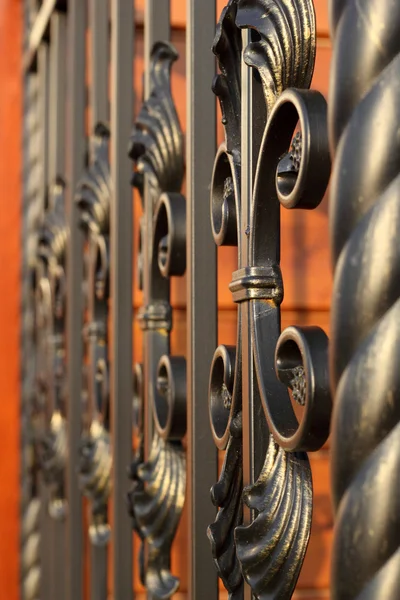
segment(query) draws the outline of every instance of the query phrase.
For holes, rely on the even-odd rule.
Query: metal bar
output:
[[[215,518],[215,510],[210,499],[210,489],[217,479],[217,452],[210,431],[207,403],[210,366],[217,343],[217,303],[216,248],[211,232],[209,208],[209,187],[216,148],[216,110],[215,99],[210,92],[210,82],[215,71],[215,61],[210,49],[210,40],[207,33],[215,30],[216,10],[215,0],[205,3],[188,0],[187,5],[187,139],[187,360],[187,440],[187,460],[188,470],[186,503],[189,508],[188,535],[189,597],[194,600],[216,600],[218,596],[217,574],[212,561],[210,548],[205,531]]]
[[[50,70],[49,61],[49,49],[47,43],[42,43],[38,51],[38,74],[39,96],[39,120],[41,131],[40,161],[42,168],[42,176],[40,180],[41,185],[38,196],[41,198],[42,206],[41,210],[43,213],[46,202],[47,190],[49,179],[48,169],[49,161],[49,142],[48,127],[49,105],[49,74]]]
[[[158,41],[170,41],[170,0],[147,0],[145,6],[144,56],[144,99],[148,98],[151,92],[151,54],[154,43]],[[154,367],[153,353],[154,333],[146,330],[143,334],[143,357],[144,371],[147,375],[144,382],[144,413],[143,417],[144,437],[144,458],[148,460],[152,444],[154,428],[152,405],[152,388],[155,375],[153,371]],[[153,217],[154,213],[153,200],[145,178],[144,189],[144,229],[145,233],[143,241],[144,248],[143,257],[143,270],[145,275],[143,279],[144,306],[150,303],[152,295],[151,286],[151,275]],[[144,559],[147,564],[147,551]],[[148,599],[152,598],[149,592]]]
[[[147,0],[145,6],[144,35],[144,50],[145,70],[144,75],[145,99],[150,95],[150,59],[152,48],[155,42],[160,41],[170,41],[170,0]]]
[[[23,67],[26,72],[34,67],[38,50],[45,37],[48,30],[51,18],[56,9],[65,10],[66,6],[66,0],[44,0],[35,19],[33,26],[29,35],[28,47],[23,60]]]
[[[57,176],[64,176],[65,170],[65,150],[66,128],[65,118],[66,110],[65,94],[66,86],[66,79],[67,31],[66,27],[67,21],[65,14],[55,12],[52,16],[50,23],[50,91],[49,114],[49,136],[48,149],[49,153],[48,157],[49,163],[49,184],[54,184]]]
[[[133,70],[132,66],[134,29],[134,2],[122,0],[111,0],[111,22],[112,26],[111,49],[111,170],[114,187],[114,200],[111,205],[110,219],[111,245],[111,319],[113,336],[111,362],[111,430],[113,462],[112,499],[113,570],[113,598],[132,599],[132,535],[131,522],[126,509],[126,495],[128,491],[128,480],[126,468],[130,463],[132,450],[132,305],[132,224],[133,212],[132,191],[130,186],[131,164],[126,151],[126,143],[133,118]]]
[[[265,457],[268,439],[268,432],[255,375],[251,337],[251,328],[250,303],[245,301],[242,305],[242,407],[243,429],[243,486],[245,487],[255,482],[261,470]],[[242,238],[242,252],[240,268],[250,265],[248,226],[250,222],[251,202],[258,155],[264,128],[262,119],[265,114],[265,105],[261,85],[257,83],[252,69],[246,65],[242,58],[241,65],[242,103],[241,174]],[[242,46],[245,50],[251,41],[251,29],[244,29],[242,33]],[[250,510],[244,505],[243,518],[245,524],[249,524],[253,518]],[[244,599],[249,600],[253,597],[249,586],[245,583],[244,590]],[[257,121],[256,115],[260,115],[261,123]]]
[[[107,584],[107,558],[108,554],[107,550],[107,546],[97,546],[91,543],[91,571],[90,592],[92,600],[107,600],[108,595]]]
[[[39,179],[38,200],[40,204],[39,217],[39,221],[43,220],[48,190],[49,178],[49,89],[50,67],[49,45],[44,42],[40,45],[38,52],[37,71],[38,69],[38,92],[39,96],[38,107],[38,115],[40,132],[39,136],[40,142],[39,153],[39,159],[41,175]],[[41,570],[41,585],[40,589],[43,600],[51,600],[52,594],[51,586],[52,548],[52,525],[48,510],[49,494],[39,474],[38,490],[41,503],[40,528],[41,534],[40,554]]]
[[[101,122],[105,123],[109,121],[109,92],[108,79],[109,57],[109,4],[107,0],[89,0],[89,16],[91,51],[90,61],[91,69],[90,118],[91,118],[90,135],[94,133],[97,124]],[[107,571],[108,543],[100,547],[91,541],[90,593],[92,600],[107,600],[108,589]],[[95,312],[93,304],[93,292],[89,288],[89,319],[95,319]],[[93,369],[95,368],[96,354],[91,343],[89,351],[89,361]],[[89,393],[92,399],[95,392],[92,388]],[[95,286],[95,282],[89,280],[89,286]]]
[[[65,117],[66,107],[65,97],[66,81],[66,40],[67,32],[66,27],[67,23],[65,14],[54,12],[51,17],[50,22],[49,70],[49,97],[48,130],[48,186],[54,185],[57,177],[64,177],[65,171],[65,151],[66,129]],[[65,600],[65,560],[66,538],[66,525],[64,521],[56,521],[52,519],[51,524],[51,562],[52,566],[51,579],[52,598]],[[55,409],[53,404],[51,410]]]
[[[97,123],[108,121],[109,117],[108,73],[109,55],[109,23],[108,4],[107,0],[89,0],[89,13],[91,49],[91,83],[92,87],[91,98],[91,127],[90,131],[92,134]]]
[[[85,166],[85,66],[86,5],[82,0],[69,0],[68,13],[68,71],[67,100],[68,108],[67,121],[69,137],[67,145],[67,168],[66,172],[67,186],[66,196],[69,231],[69,239],[67,261],[67,390],[68,405],[67,410],[69,456],[67,470],[68,528],[67,558],[66,562],[67,600],[81,600],[83,596],[83,539],[82,500],[78,484],[77,472],[79,467],[78,450],[81,433],[81,384],[82,356],[82,273],[83,269],[82,250],[82,235],[78,225],[79,214],[74,198],[74,191]]]

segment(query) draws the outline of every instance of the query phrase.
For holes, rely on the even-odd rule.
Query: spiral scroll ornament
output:
[[[181,516],[185,497],[186,477],[186,460],[182,442],[186,429],[186,363],[184,358],[170,355],[170,332],[172,328],[172,308],[170,304],[170,277],[183,275],[186,268],[186,201],[180,193],[184,172],[183,149],[183,136],[171,92],[170,75],[172,64],[178,57],[172,44],[157,42],[152,49],[150,70],[151,92],[141,109],[132,132],[129,154],[134,163],[133,185],[142,194],[143,214],[140,223],[139,258],[139,287],[143,289],[144,303],[138,316],[143,333],[144,358],[143,366],[136,365],[136,383],[141,380],[145,381],[144,390],[134,395],[141,397],[144,393],[144,404],[153,411],[146,418],[153,418],[155,429],[152,442],[139,433],[139,447],[130,469],[133,484],[128,496],[128,506],[134,527],[142,541],[140,560],[141,580],[153,598],[168,599],[178,590],[179,580],[170,571],[171,548]]]
[[[64,481],[67,452],[65,406],[65,305],[66,298],[65,273],[66,250],[69,234],[64,211],[64,182],[59,178],[50,190],[49,203],[38,238],[38,256],[36,278],[36,321],[38,346],[37,367],[37,394],[41,415],[38,447],[43,478],[50,490],[49,512],[54,519],[64,519],[66,511]]]
[[[231,598],[241,598],[244,580],[249,584],[256,598],[291,598],[304,558],[310,533],[312,506],[312,479],[307,452],[319,449],[328,437],[331,406],[327,373],[327,337],[319,328],[290,328],[280,332],[280,305],[283,299],[283,283],[280,268],[280,207],[313,209],[322,201],[329,179],[330,167],[326,120],[326,104],[320,93],[309,91],[314,67],[316,34],[313,0],[230,0],[221,15],[213,48],[221,70],[214,80],[213,88],[220,101],[226,140],[218,150],[214,166],[211,196],[212,231],[217,245],[232,245],[238,247],[238,268],[230,285],[234,302],[238,304],[238,332],[236,348],[221,345],[215,353],[210,376],[209,405],[212,434],[218,448],[227,450],[219,482],[212,488],[212,500],[219,509],[215,523],[210,526],[208,533],[217,570]],[[270,434],[264,465],[255,483],[246,488],[240,498],[237,491],[242,485],[242,333],[247,324],[242,317],[243,302],[250,308],[252,354],[254,358],[258,389]],[[265,98],[265,131],[259,151],[249,223],[240,194],[242,169],[249,166],[241,164],[241,57],[256,72]],[[256,517],[249,526],[242,525],[243,502]],[[304,408],[302,421],[297,420],[288,391],[294,401]],[[243,49],[241,29],[252,29],[251,42]],[[248,237],[244,248],[242,232],[246,229]]]
[[[109,267],[109,230],[110,206],[113,195],[113,188],[108,157],[109,131],[108,126],[99,122],[90,141],[90,150],[89,165],[76,190],[75,200],[80,210],[82,228],[86,237],[87,255],[86,273],[87,305],[87,321],[84,327],[84,338],[89,361],[86,374],[88,398],[86,421],[80,447],[80,467],[79,471],[80,485],[83,494],[91,500],[91,513],[92,517],[89,532],[92,543],[99,546],[106,544],[111,536],[107,516],[107,504],[111,491],[111,472],[112,460],[109,427],[108,340]]]
[[[332,486],[336,517],[332,573],[332,597],[341,600],[376,598],[385,599],[398,597],[400,578],[400,381],[398,365],[400,346],[399,323],[400,316],[399,249],[397,234],[400,221],[400,108],[398,100],[400,85],[400,6],[398,2],[369,0],[362,3],[352,0],[331,0],[330,5],[332,32],[334,41],[329,110],[329,128],[331,148],[334,159],[330,206],[331,248],[335,271],[332,305],[332,341],[330,357],[331,380],[335,399],[332,440]]]

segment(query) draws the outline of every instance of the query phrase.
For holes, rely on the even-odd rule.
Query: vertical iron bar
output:
[[[50,98],[49,113],[50,119],[48,152],[49,150],[49,181],[50,185],[54,185],[57,176],[64,176],[65,170],[65,147],[66,131],[65,114],[66,104],[65,100],[66,82],[66,56],[67,52],[66,37],[66,16],[62,13],[57,12],[52,15],[50,23]]]
[[[89,0],[89,13],[91,49],[91,62],[92,72],[91,83],[92,87],[91,104],[91,125],[90,133],[93,133],[95,125],[100,122],[107,122],[109,118],[108,83],[109,47],[109,25],[108,0]]]
[[[111,0],[111,26],[111,170],[114,187],[114,200],[110,207],[111,259],[111,311],[112,333],[111,380],[111,431],[113,462],[112,498],[113,574],[113,598],[129,600],[132,596],[132,535],[131,522],[126,509],[125,499],[128,489],[127,465],[130,464],[132,448],[132,301],[132,229],[133,207],[131,184],[131,164],[126,151],[126,146],[133,119],[133,70],[132,66],[134,33],[134,3],[130,0]]]
[[[105,123],[109,121],[109,93],[108,78],[109,56],[109,4],[107,0],[89,0],[89,15],[91,50],[91,92],[90,97],[91,119],[90,135],[94,134],[96,125],[100,122]],[[107,571],[108,543],[102,546],[91,543],[90,548],[91,557],[90,584],[90,592],[92,600],[106,600],[108,592]]]
[[[156,41],[170,41],[170,0],[146,0],[145,8],[144,31],[144,48],[145,70],[144,74],[145,96],[146,100],[150,93],[150,59],[152,47]]]
[[[170,41],[170,0],[146,0],[145,8],[144,47],[144,99],[148,98],[151,92],[151,82],[150,78],[151,68],[151,54],[154,43],[158,41]],[[143,347],[143,357],[144,371],[147,375],[144,381],[144,414],[143,418],[144,436],[144,454],[146,461],[149,455],[152,443],[154,430],[153,417],[151,402],[152,395],[150,378],[153,372],[152,359],[152,332],[144,332]],[[144,250],[143,267],[145,275],[151,273],[153,214],[152,198],[145,177],[144,188],[144,228],[145,234],[142,242],[145,246]],[[144,306],[150,301],[151,295],[150,284],[150,277],[144,275],[143,282]]]
[[[48,170],[49,194],[51,187],[55,184],[57,176],[64,178],[65,172],[65,144],[66,134],[65,111],[66,107],[65,98],[66,68],[66,14],[55,12],[52,16],[50,22],[50,39],[49,62],[50,66],[49,91],[49,113]],[[65,520],[53,520],[51,524],[52,534],[52,597],[62,600],[65,598],[65,562],[66,540],[66,529]],[[53,405],[50,410],[53,411],[55,407]]]
[[[245,301],[242,305],[242,407],[243,429],[243,486],[245,487],[255,482],[261,470],[264,461],[268,440],[268,430],[259,395],[254,366],[251,333],[250,303]],[[242,263],[239,268],[249,265],[249,229],[253,187],[258,155],[264,127],[265,104],[261,86],[255,79],[253,70],[247,66],[242,57],[241,66],[242,100],[241,179],[242,231]],[[245,50],[251,41],[251,29],[243,29],[242,34],[242,46]],[[244,504],[243,511],[244,524],[249,524],[254,517]],[[245,583],[244,590],[244,600],[250,600],[252,596],[250,587]]]
[[[188,476],[187,481],[187,505],[189,509],[188,540],[189,564],[189,597],[193,600],[216,600],[218,596],[217,578],[206,533],[207,526],[215,520],[215,510],[210,499],[210,490],[217,478],[217,452],[210,431],[207,403],[209,371],[217,341],[217,305],[216,248],[211,232],[209,208],[209,191],[216,146],[216,103],[211,91],[211,80],[215,70],[215,60],[210,50],[210,40],[208,34],[215,30],[216,6],[215,0],[200,4],[197,0],[187,0],[187,43],[186,47],[187,67],[187,275],[187,412],[188,416],[187,429],[188,446],[187,451]]]
[[[41,166],[37,201],[40,203],[40,220],[43,219],[47,196],[49,177],[48,167],[49,155],[49,136],[48,132],[49,120],[49,74],[50,70],[49,61],[49,48],[47,43],[42,43],[38,50],[37,60],[39,104],[38,107],[39,116],[40,138],[39,161]],[[41,474],[39,474],[39,492],[41,503],[41,515],[40,519],[41,539],[40,553],[41,559],[41,598],[44,600],[51,600],[52,532],[52,525],[50,516],[48,512],[49,493],[43,481]]]
[[[41,166],[41,172],[42,176],[40,180],[39,198],[42,203],[41,212],[43,214],[45,206],[45,199],[47,195],[47,187],[49,179],[48,169],[49,163],[49,150],[48,146],[49,142],[48,128],[49,106],[49,49],[47,43],[42,43],[38,50],[37,61],[38,77],[39,99],[39,126],[41,130],[41,144],[39,154],[39,159]]]
[[[68,102],[67,129],[69,133],[67,148],[67,193],[66,197],[67,207],[67,217],[70,231],[67,260],[67,391],[68,405],[67,410],[69,459],[67,465],[68,539],[66,569],[67,591],[67,600],[81,600],[83,596],[83,543],[82,500],[78,484],[77,472],[79,464],[78,454],[81,432],[81,379],[83,354],[82,349],[82,272],[83,268],[82,249],[82,234],[78,226],[79,220],[78,209],[74,200],[74,192],[85,165],[85,67],[86,3],[81,0],[69,0],[68,11],[68,78],[67,83]]]

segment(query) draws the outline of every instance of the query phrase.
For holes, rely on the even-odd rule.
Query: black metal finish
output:
[[[109,234],[110,206],[113,192],[108,158],[109,130],[103,125],[99,125],[91,139],[90,162],[87,172],[80,182],[75,197],[81,211],[81,224],[85,233],[87,252],[86,273],[87,321],[84,327],[84,336],[88,361],[85,374],[88,398],[84,420],[84,432],[80,449],[80,486],[83,494],[91,500],[91,523],[89,529],[89,535],[93,548],[93,568],[91,579],[91,591],[93,599],[107,598],[107,553],[104,547],[110,538],[107,510],[111,486],[111,465],[112,461],[109,428],[110,409],[109,386],[108,339],[109,273]]]
[[[217,298],[216,251],[209,225],[209,184],[216,147],[216,110],[215,99],[210,92],[209,77],[215,69],[215,59],[209,51],[209,37],[205,33],[214,29],[216,14],[216,0],[204,2],[188,0],[186,37],[187,83],[187,139],[186,144],[187,210],[187,442],[188,570],[189,597],[193,600],[216,600],[218,596],[217,577],[212,565],[206,534],[207,525],[215,518],[215,508],[209,503],[209,491],[217,475],[217,452],[209,433],[209,420],[205,406],[208,384],[209,366],[217,341]]]
[[[111,489],[111,470],[112,462],[110,436],[109,342],[108,337],[110,290],[110,204],[114,200],[109,161],[109,128],[105,124],[109,117],[109,7],[107,1],[91,0],[89,4],[89,20],[91,47],[91,72],[90,111],[92,135],[89,140],[89,164],[85,174],[79,183],[75,197],[81,212],[81,223],[85,239],[85,320],[83,332],[85,363],[83,370],[83,432],[80,450],[80,487],[82,492],[90,501],[89,534],[91,559],[90,582],[90,593],[93,600],[106,600],[108,593],[107,562],[111,530],[108,521],[108,501]]]
[[[69,228],[69,242],[67,252],[67,360],[68,438],[69,458],[67,463],[68,535],[66,557],[66,600],[81,600],[83,596],[83,533],[82,502],[77,475],[79,464],[78,450],[81,437],[81,400],[83,351],[82,344],[82,334],[83,301],[82,294],[83,259],[83,237],[79,225],[79,210],[74,201],[76,186],[84,171],[86,150],[85,137],[85,81],[86,69],[85,52],[86,8],[83,0],[68,0],[68,74],[66,91],[68,111],[66,118],[67,127],[66,164],[66,195],[67,217]]]
[[[291,598],[302,565],[310,533],[312,498],[311,474],[306,452],[320,449],[328,436],[331,405],[327,374],[327,342],[325,334],[317,328],[304,329],[290,328],[280,336],[280,307],[283,297],[283,285],[280,270],[280,204],[287,208],[314,208],[322,199],[329,179],[330,169],[326,127],[326,107],[320,94],[299,89],[309,87],[313,71],[315,51],[315,23],[312,3],[231,0],[222,13],[213,49],[218,57],[221,73],[214,81],[213,88],[221,103],[226,140],[217,153],[213,174],[211,198],[212,227],[216,245],[238,245],[238,268],[229,287],[238,306],[238,341],[236,349],[220,346],[215,353],[210,379],[210,417],[214,440],[218,447],[227,451],[219,483],[213,489],[213,501],[219,508],[216,522],[208,528],[214,557],[220,575],[232,598],[242,598],[242,575],[256,598]],[[259,451],[269,434],[260,426],[262,405],[270,434],[263,464],[260,470],[255,443]],[[292,389],[294,399],[305,405],[303,420],[298,423],[287,389]],[[244,63],[256,69],[260,82],[239,66],[242,50]],[[242,502],[237,486],[244,476],[243,501],[247,509],[242,527]],[[260,105],[257,84],[263,90],[266,111],[253,110]],[[301,133],[292,139],[298,122]],[[251,28],[252,34],[239,32]]]
[[[319,92],[310,91],[316,52],[316,30],[313,0],[229,0],[220,17],[213,46],[219,69],[212,86],[221,106],[225,140],[216,152],[216,105],[208,85],[216,63],[207,41],[215,23],[216,1],[187,0],[187,125],[186,168],[188,203],[181,193],[185,172],[183,135],[171,91],[171,70],[178,53],[170,43],[170,0],[145,1],[144,57],[144,101],[125,151],[133,113],[134,2],[123,0],[33,0],[25,3],[24,90],[24,155],[21,412],[22,523],[21,528],[21,597],[25,600],[83,600],[84,562],[82,495],[89,501],[90,583],[91,600],[129,600],[133,595],[132,526],[142,541],[138,568],[149,599],[170,599],[181,583],[171,569],[171,552],[184,506],[188,502],[188,596],[193,600],[218,600],[218,575],[232,600],[291,599],[303,564],[311,529],[312,483],[308,452],[318,451],[328,438],[332,406],[331,389],[335,397],[332,442],[332,486],[336,517],[332,577],[333,600],[395,599],[400,585],[400,470],[399,335],[398,255],[400,126],[400,9],[393,0],[329,0],[334,43],[329,112],[330,151],[334,158],[330,211],[332,252],[335,272],[332,314],[332,343],[319,327],[289,327],[281,332],[281,305],[285,290],[280,265],[280,209],[316,209],[325,193],[330,175],[326,102]],[[217,246],[236,246],[238,264],[229,287],[237,307],[237,346],[217,345]],[[138,275],[144,303],[137,316],[143,332],[143,362],[132,367],[132,159],[134,164],[133,185],[141,194],[143,213],[140,221]],[[187,267],[187,357],[171,355],[171,278],[184,276]],[[86,39],[90,40],[90,87],[86,90]],[[136,449],[127,477],[132,451],[132,394]],[[225,452],[220,477],[216,484],[218,450]],[[109,550],[114,578],[108,576]]]
[[[151,91],[139,114],[132,134],[129,153],[136,166],[132,184],[138,188],[144,202],[144,214],[141,221],[141,246],[139,250],[139,262],[144,265],[143,275],[144,305],[138,316],[143,331],[144,353],[143,374],[144,382],[144,403],[152,410],[155,428],[149,456],[142,452],[145,462],[133,461],[130,474],[134,483],[128,499],[134,526],[143,542],[141,572],[142,581],[153,598],[169,598],[178,589],[179,581],[170,571],[170,552],[184,503],[186,479],[186,466],[182,440],[186,431],[186,365],[184,357],[171,357],[169,333],[172,327],[172,310],[170,304],[170,277],[183,275],[186,268],[186,202],[180,191],[184,172],[183,153],[183,137],[170,90],[170,74],[172,63],[178,58],[175,49],[165,41],[154,44],[151,59]],[[152,429],[145,423],[145,436]],[[152,417],[147,410],[147,419]],[[144,185],[148,190],[144,196]]]
[[[114,190],[114,200],[110,207],[110,257],[111,326],[113,338],[112,351],[110,357],[111,436],[113,460],[112,479],[112,544],[113,578],[112,592],[115,598],[129,600],[132,596],[132,535],[130,519],[127,514],[125,500],[129,487],[125,466],[130,463],[132,451],[132,272],[132,191],[130,185],[131,165],[126,153],[126,141],[133,119],[133,68],[132,61],[134,45],[134,2],[123,0],[111,0],[111,143],[110,148],[111,178]]]
[[[398,99],[400,76],[400,7],[399,3],[368,1],[360,5],[353,1],[330,1],[330,10],[334,50],[332,66],[329,113],[330,142],[334,160],[330,204],[331,247],[335,273],[332,306],[332,339],[330,359],[331,383],[335,398],[332,440],[332,486],[336,517],[332,570],[332,597],[336,600],[378,598],[382,600],[397,597],[400,578],[400,415],[398,358],[399,354],[399,253],[397,239],[400,203],[399,192],[399,137],[400,113]]]

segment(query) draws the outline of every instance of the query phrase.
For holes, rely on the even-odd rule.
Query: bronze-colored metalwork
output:
[[[249,584],[256,598],[291,598],[304,558],[310,533],[312,505],[312,482],[307,452],[319,449],[328,437],[331,406],[327,373],[327,338],[320,328],[290,328],[280,333],[280,307],[283,297],[283,283],[280,268],[280,207],[311,209],[319,205],[326,190],[330,172],[326,119],[326,104],[320,93],[308,91],[313,72],[315,55],[315,21],[312,1],[250,0],[230,0],[221,17],[213,47],[221,72],[214,80],[213,88],[220,101],[226,138],[216,157],[212,182],[211,202],[212,228],[216,244],[238,246],[238,266],[230,286],[234,301],[238,304],[238,339],[236,348],[221,346],[216,351],[211,369],[209,403],[211,425],[216,446],[227,451],[220,481],[212,490],[213,501],[219,508],[216,522],[208,529],[217,570],[232,598],[242,598],[243,579]],[[248,433],[242,430],[242,389],[249,389],[241,377],[242,335],[247,324],[242,317],[242,303],[249,303],[251,347],[256,373],[256,383],[270,433],[264,464],[254,484],[245,488],[242,500],[237,491],[242,477],[241,447]],[[258,73],[265,100],[265,118],[258,114],[253,126],[265,128],[259,152],[249,223],[242,209],[241,190],[242,163],[241,150],[241,126],[242,102],[240,64],[242,49],[241,29],[252,29],[252,41],[243,51],[243,60]],[[298,423],[287,388],[292,391],[293,400],[304,406],[303,419]],[[252,512],[254,519],[247,527],[242,525],[242,501]],[[245,249],[242,235],[245,230]]]
[[[65,408],[65,286],[65,263],[68,234],[64,210],[64,183],[59,179],[52,187],[49,193],[49,203],[42,226],[39,232],[38,247],[38,263],[36,275],[36,319],[38,352],[37,363],[37,383],[39,410],[43,417],[39,442],[41,467],[44,479],[50,489],[50,497],[49,512],[54,519],[61,519],[65,518],[66,505],[64,484],[65,468],[67,455]]]
[[[179,579],[170,573],[170,552],[184,503],[186,479],[186,463],[182,440],[186,431],[186,363],[183,357],[170,356],[170,333],[172,326],[172,310],[170,304],[170,276],[183,276],[186,266],[186,200],[180,193],[184,171],[183,154],[183,137],[170,89],[170,74],[172,63],[178,58],[175,49],[169,43],[159,42],[154,45],[151,58],[151,92],[141,109],[131,137],[130,154],[135,166],[133,185],[140,191],[144,204],[144,212],[140,225],[139,258],[139,282],[144,292],[144,305],[139,314],[144,340],[144,359],[143,366],[145,429],[144,448],[139,450],[131,468],[133,486],[129,496],[129,504],[134,526],[144,544],[141,556],[141,571],[142,581],[152,596],[159,599],[168,598],[178,589]],[[148,440],[152,434],[151,446]]]
[[[334,46],[329,104],[329,125],[331,149],[334,156],[330,203],[331,249],[335,271],[332,310],[330,369],[335,402],[332,436],[332,486],[336,518],[332,570],[332,599],[337,600],[378,598],[383,600],[399,596],[400,568],[400,377],[398,366],[400,347],[399,325],[400,307],[398,226],[400,222],[400,137],[400,108],[398,98],[400,75],[400,3],[383,0],[369,0],[362,3],[351,0],[329,2]]]
[[[87,319],[84,334],[89,362],[86,368],[88,403],[86,410],[86,419],[80,452],[80,483],[82,491],[91,501],[92,522],[89,529],[91,541],[96,545],[103,545],[109,540],[110,532],[107,515],[107,506],[111,485],[110,477],[112,460],[109,431],[109,400],[108,333],[109,276],[109,230],[110,204],[113,194],[108,155],[109,129],[104,125],[99,123],[91,140],[89,166],[86,173],[79,183],[75,198],[81,211],[81,225],[85,234],[87,250],[86,273]]]

